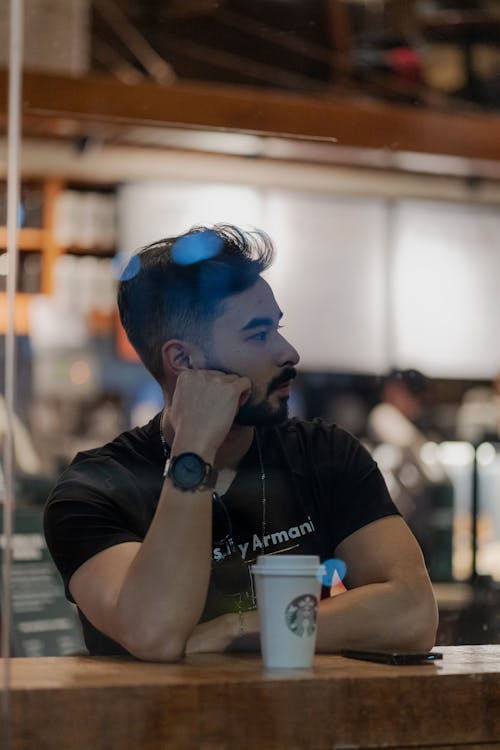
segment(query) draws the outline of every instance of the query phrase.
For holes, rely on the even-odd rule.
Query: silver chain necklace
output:
[[[266,513],[267,513],[266,479],[266,475],[263,460],[259,435],[257,429],[255,429],[255,436],[259,459],[260,468],[261,488],[262,496],[261,500],[262,510],[262,543],[265,547],[265,538],[267,519]]]
[[[267,525],[267,507],[266,484],[266,476],[259,434],[257,429],[255,429],[255,439],[259,460],[260,472],[261,486],[262,528],[262,545],[265,546],[265,541],[264,541]],[[163,452],[166,459],[170,454],[170,447],[163,432],[162,423],[163,413],[160,418],[159,427],[160,436]]]

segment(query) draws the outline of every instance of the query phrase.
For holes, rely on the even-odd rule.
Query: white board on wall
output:
[[[394,252],[391,272],[392,318],[394,329],[394,356],[400,367],[416,367],[433,377],[482,378],[490,377],[500,370],[500,217],[498,209],[479,206],[418,201],[399,201],[395,209]]]
[[[195,225],[212,225],[216,223],[230,223],[245,227],[259,227],[262,220],[262,194],[257,188],[242,186],[185,182],[146,181],[125,184],[120,188],[118,203],[119,246],[121,251],[130,253],[145,245],[163,238],[183,233]]]
[[[345,198],[316,193],[303,193],[281,190],[269,190],[265,198],[265,226],[275,241],[278,250],[275,264],[266,275],[273,287],[278,303],[284,311],[285,334],[301,353],[301,366],[308,369],[374,373],[385,372],[388,366],[386,328],[387,299],[386,294],[386,225],[387,215],[385,202],[377,199]]]

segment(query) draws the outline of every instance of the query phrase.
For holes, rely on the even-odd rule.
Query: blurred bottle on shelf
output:
[[[61,247],[67,249],[75,249],[108,253],[114,249],[116,242],[116,203],[114,194],[90,190],[67,189],[62,191],[56,200],[55,213],[55,236],[57,244]]]

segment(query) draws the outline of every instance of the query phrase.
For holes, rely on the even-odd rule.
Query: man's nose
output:
[[[283,337],[279,337],[281,338],[281,345],[278,351],[278,362],[280,366],[296,366],[300,360],[300,356],[296,349]]]

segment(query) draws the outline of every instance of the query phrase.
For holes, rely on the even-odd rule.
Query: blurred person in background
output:
[[[477,445],[484,441],[500,441],[500,371],[492,381],[491,386],[478,386],[468,389],[464,394],[456,416],[456,433],[458,439],[467,441]]]
[[[452,514],[448,512],[450,524],[447,535],[447,543],[443,546],[443,533],[436,537],[434,523],[438,517],[437,507],[453,509],[453,492],[452,485],[439,461],[428,461],[423,446],[439,438],[426,409],[426,398],[429,388],[429,379],[416,369],[399,370],[395,369],[384,379],[380,393],[380,401],[369,414],[367,426],[369,438],[380,446],[373,452],[388,482],[393,500],[417,538],[434,579],[447,580],[451,578],[451,534]],[[444,549],[438,550],[436,546],[437,538]],[[446,561],[442,556],[446,553],[445,546],[447,551]]]

